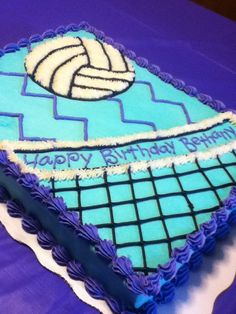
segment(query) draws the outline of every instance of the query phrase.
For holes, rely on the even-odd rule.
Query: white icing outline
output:
[[[95,299],[90,296],[86,290],[83,282],[71,279],[68,274],[65,267],[61,266],[56,263],[52,257],[51,250],[46,250],[40,247],[37,241],[37,236],[25,232],[22,227],[20,218],[11,218],[7,212],[7,208],[5,204],[0,204],[0,220],[6,229],[9,235],[14,239],[19,242],[23,243],[33,250],[35,254],[37,259],[42,266],[54,273],[62,277],[69,285],[79,299],[88,304],[94,307],[104,314],[112,314],[112,313],[105,301]]]

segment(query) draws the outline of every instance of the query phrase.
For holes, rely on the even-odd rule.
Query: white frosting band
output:
[[[89,141],[60,141],[56,142],[50,141],[0,141],[0,148],[4,149],[5,145],[10,146],[14,149],[29,150],[34,151],[34,150],[58,148],[80,148],[85,146],[89,147],[100,146],[113,146],[123,144],[127,144],[133,141],[138,140],[143,140],[148,139],[152,140],[157,138],[170,137],[180,135],[185,133],[197,131],[204,130],[217,124],[221,123],[225,120],[229,120],[232,124],[236,125],[236,115],[228,110],[227,112],[221,113],[212,118],[206,119],[197,123],[176,127],[165,130],[152,131],[117,137],[111,137],[88,140]]]

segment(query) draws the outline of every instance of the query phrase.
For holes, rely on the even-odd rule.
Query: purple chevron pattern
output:
[[[154,131],[156,130],[156,126],[153,122],[138,120],[131,120],[126,118],[125,115],[124,105],[121,99],[116,97],[114,98],[108,98],[107,100],[112,102],[116,102],[119,106],[120,110],[121,120],[123,123],[127,123],[142,124],[146,125],[151,126]]]
[[[157,99],[156,95],[155,94],[154,89],[152,85],[149,81],[145,81],[137,80],[133,83],[136,84],[140,84],[148,86],[148,87],[150,91],[151,96],[151,100],[156,103],[163,103],[171,105],[179,106],[182,110],[186,118],[187,125],[188,124],[194,123],[191,120],[190,116],[185,105],[183,103],[177,102],[172,101],[163,99]]]
[[[27,74],[23,73],[11,72],[0,72],[0,75],[6,76],[19,77],[23,77],[23,83],[21,91],[21,95],[24,97],[31,97],[46,98],[52,100],[53,112],[53,118],[56,120],[77,121],[83,123],[83,137],[86,142],[89,137],[88,127],[89,121],[86,117],[77,117],[65,115],[58,114],[58,107],[57,96],[52,94],[36,93],[28,92],[27,90],[28,82],[29,78]],[[142,81],[138,80],[133,84],[140,84],[145,85],[149,88],[152,102],[157,103],[163,103],[176,106],[179,106],[182,110],[188,124],[192,123],[190,116],[184,104],[183,103],[162,99],[157,99],[154,89],[151,83],[147,81]],[[143,120],[129,119],[125,116],[124,104],[120,98],[115,97],[113,98],[108,98],[107,101],[117,103],[119,107],[120,113],[120,118],[123,123],[134,124],[139,124],[146,125],[150,127],[155,131],[157,129],[155,123],[150,121]],[[0,112],[0,116],[4,116],[8,117],[17,118],[18,120],[19,136],[19,140],[37,140],[35,141],[44,140],[55,140],[55,138],[28,137],[24,136],[24,114],[20,113]]]
[[[26,73],[24,76],[24,80],[21,93],[22,96],[34,97],[38,97],[52,99],[53,105],[53,115],[54,119],[59,120],[63,120],[74,121],[83,122],[84,126],[84,140],[87,141],[88,139],[88,119],[86,118],[76,117],[72,117],[58,114],[57,105],[57,97],[56,95],[52,95],[35,93],[30,93],[25,90],[27,90],[28,76]]]

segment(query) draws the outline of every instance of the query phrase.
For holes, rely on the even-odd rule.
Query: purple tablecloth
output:
[[[124,1],[118,0],[51,0],[44,1],[13,0],[0,2],[1,19],[0,24],[0,47],[10,42],[14,42],[23,37],[28,37],[35,33],[41,33],[49,28],[55,28],[60,25],[66,25],[72,22],[76,23],[85,20],[142,56],[159,65],[163,71],[169,72],[188,83],[197,87],[199,91],[210,95],[225,102],[228,106],[236,109],[236,60],[235,56],[236,42],[236,27],[235,23],[185,0],[171,0],[167,1],[157,0],[128,0]],[[86,305],[78,299],[63,280],[40,266],[31,250],[24,246],[17,243],[10,238],[2,226],[0,228],[0,312],[5,314],[26,313],[33,314],[68,313],[94,314],[98,312]],[[236,283],[228,293],[224,293],[216,305],[214,314],[220,314],[227,303],[228,309],[236,308],[235,298],[231,296],[236,293]],[[234,312],[226,312],[230,314]]]

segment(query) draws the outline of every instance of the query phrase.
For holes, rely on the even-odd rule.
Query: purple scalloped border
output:
[[[0,153],[0,163],[5,169],[6,174],[12,176],[23,186],[29,189],[32,197],[47,205],[49,210],[51,210],[58,215],[60,222],[75,231],[77,235],[86,239],[95,246],[96,253],[102,256],[111,264],[114,271],[123,277],[128,287],[138,295],[142,294],[153,296],[155,300],[159,302],[168,301],[173,297],[173,287],[182,283],[187,278],[188,270],[198,266],[201,260],[201,252],[209,253],[214,247],[215,239],[224,237],[228,232],[229,228],[229,224],[236,222],[236,188],[232,188],[229,198],[224,202],[224,206],[214,213],[209,221],[201,225],[200,230],[188,236],[185,247],[173,249],[172,258],[164,265],[157,266],[157,272],[147,276],[140,274],[134,272],[131,261],[125,257],[118,257],[116,253],[116,249],[111,241],[101,240],[96,227],[92,225],[83,225],[79,223],[75,216],[66,211],[66,206],[62,198],[56,197],[55,199],[48,188],[40,185],[37,176],[30,174],[22,174],[18,166],[8,160],[7,155],[4,151]],[[146,59],[137,57],[134,52],[126,49],[123,45],[116,43],[110,38],[105,36],[103,32],[97,30],[87,23],[83,22],[78,25],[72,23],[66,27],[62,26],[58,27],[56,31],[48,30],[41,35],[32,35],[29,40],[25,39],[21,39],[17,44],[8,44],[0,52],[0,58],[6,53],[18,51],[22,47],[26,47],[33,43],[41,41],[46,38],[52,38],[70,31],[74,31],[85,30],[92,33],[99,39],[112,45],[131,59],[137,62],[139,66],[146,68],[151,72],[167,83],[171,84],[176,88],[183,91],[189,95],[196,98],[203,103],[220,112],[225,110],[225,105],[220,101],[214,100],[209,96],[204,94],[198,93],[196,88],[190,86],[186,86],[184,82],[174,78],[168,73],[161,72],[159,67],[154,65],[150,65]],[[31,229],[27,226],[28,220],[24,228],[28,233]],[[116,305],[118,307],[117,302],[113,300]],[[110,304],[109,300],[106,301]]]
[[[218,112],[224,112],[226,107],[222,101],[214,99],[210,96],[203,93],[199,93],[196,87],[192,86],[188,86],[183,80],[175,78],[171,74],[161,71],[159,66],[154,64],[150,64],[146,58],[136,56],[135,52],[126,48],[122,44],[115,42],[112,38],[108,37],[101,31],[90,25],[86,22],[82,22],[78,24],[72,23],[67,26],[59,26],[55,31],[51,29],[46,30],[42,35],[36,34],[32,35],[29,39],[24,38],[20,39],[17,43],[10,43],[4,46],[0,51],[0,57],[2,57],[8,53],[13,53],[20,50],[20,48],[25,47],[30,47],[30,44],[42,41],[45,39],[57,37],[55,36],[59,35],[63,35],[68,32],[72,31],[76,32],[82,30],[89,32],[94,34],[96,38],[103,41],[117,49],[126,56],[130,59],[136,62],[139,66],[147,69],[151,73],[157,76],[163,81],[184,92],[190,96],[197,98],[201,102],[206,105],[207,105]]]
[[[96,299],[100,299],[106,301],[112,311],[116,314],[120,314],[122,310],[118,302],[109,296],[100,284],[91,278],[87,276],[81,264],[76,261],[72,259],[66,250],[63,246],[57,244],[56,241],[50,233],[50,232],[42,229],[38,221],[25,213],[24,207],[11,200],[6,200],[6,194],[2,188],[0,195],[5,194],[5,197],[0,197],[1,202],[5,202],[7,207],[8,214],[13,218],[21,218],[21,222],[22,228],[27,233],[36,235],[38,244],[45,250],[51,250],[52,256],[54,260],[58,265],[66,267],[67,272],[70,278],[74,280],[79,280],[84,282],[85,288],[90,295]]]
[[[229,196],[224,202],[223,206],[217,211],[212,214],[212,218],[207,222],[201,225],[199,231],[187,236],[186,244],[183,247],[174,249],[170,260],[164,265],[159,265],[156,272],[147,276],[137,273],[133,269],[131,260],[124,256],[118,257],[114,244],[110,241],[101,239],[95,226],[91,224],[81,224],[76,213],[68,212],[62,197],[53,197],[49,188],[39,184],[39,181],[36,175],[26,173],[22,173],[17,165],[9,161],[5,151],[0,151],[0,163],[4,168],[4,173],[13,177],[19,184],[28,189],[32,197],[46,205],[48,209],[58,216],[59,222],[70,228],[80,237],[82,237],[91,243],[95,248],[96,253],[103,257],[112,267],[115,272],[122,276],[129,289],[138,295],[144,295],[151,296],[158,302],[168,301],[173,293],[173,284],[178,285],[185,280],[187,273],[186,265],[190,269],[199,265],[201,261],[201,252],[209,253],[214,247],[215,239],[224,237],[229,232],[229,224],[236,223],[236,187],[232,188]],[[23,229],[29,232],[29,228]],[[186,267],[183,273],[183,267]]]

